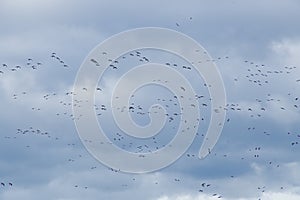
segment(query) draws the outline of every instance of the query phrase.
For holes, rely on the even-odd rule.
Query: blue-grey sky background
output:
[[[0,134],[0,182],[6,185],[0,185],[0,199],[7,200],[23,199],[28,200],[42,199],[49,200],[106,199],[191,200],[223,199],[230,200],[249,200],[260,199],[271,200],[300,199],[300,193],[300,143],[300,48],[300,2],[296,0],[276,1],[267,0],[257,1],[222,1],[218,0],[204,1],[111,1],[47,0],[43,1],[31,0],[0,0],[0,7]],[[114,172],[94,159],[86,150],[79,139],[72,117],[71,102],[71,92],[77,71],[84,59],[93,48],[108,37],[125,30],[149,26],[169,28],[182,32],[199,42],[209,53],[215,61],[223,78],[227,94],[228,108],[226,122],[220,139],[210,155],[202,161],[195,157],[202,142],[201,134],[208,125],[209,114],[206,107],[201,107],[204,119],[194,143],[182,158],[169,167],[150,174],[137,175]],[[192,79],[198,90],[203,89],[204,98],[209,98],[201,79],[198,82]],[[65,67],[56,59],[51,57],[53,51],[69,67]],[[162,62],[178,62],[163,55]],[[143,94],[139,100],[143,102]]]

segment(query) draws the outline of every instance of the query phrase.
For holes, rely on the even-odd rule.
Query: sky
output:
[[[196,1],[137,1],[55,0],[38,1],[34,0],[0,0],[0,158],[0,199],[7,200],[23,199],[28,200],[43,199],[47,200],[112,199],[183,200],[211,200],[215,199],[236,200],[271,200],[300,199],[300,124],[300,29],[299,25],[300,11],[300,2],[296,0],[276,1],[267,0],[255,1],[246,0],[236,1],[204,0]],[[72,110],[73,89],[76,76],[84,60],[97,45],[114,35],[124,31],[145,27],[160,27],[174,30],[189,36],[202,45],[212,58],[208,63],[215,63],[223,80],[227,99],[225,123],[220,137],[215,147],[204,160],[197,157],[201,145],[209,124],[211,103],[208,90],[202,77],[180,66],[190,66],[185,60],[169,53],[156,50],[142,49],[138,51],[151,62],[169,64],[189,80],[196,93],[204,97],[197,99],[200,109],[200,122],[196,137],[188,149],[179,159],[169,166],[150,173],[138,174],[127,173],[112,169],[95,159],[84,146],[84,141],[81,141],[75,124],[76,118]],[[108,138],[118,147],[134,153],[143,153],[162,148],[171,141],[179,126],[180,117],[173,114],[180,112],[180,107],[172,92],[156,85],[152,85],[140,88],[128,102],[135,108],[127,111],[134,121],[141,126],[149,124],[148,109],[154,104],[162,104],[172,118],[155,138],[139,139],[126,135],[114,120],[110,101],[114,87],[122,75],[135,66],[146,63],[133,51],[118,58],[117,70],[107,69],[98,84],[99,90],[95,91],[95,111],[97,118]]]

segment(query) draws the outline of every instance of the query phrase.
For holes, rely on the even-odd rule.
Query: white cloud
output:
[[[261,196],[253,198],[249,197],[251,198],[223,198],[225,197],[218,198],[218,195],[214,196],[202,194],[203,195],[195,195],[185,194],[170,196],[163,196],[156,199],[154,200],[214,200],[218,199],[229,200],[255,200],[259,199],[268,200],[299,200],[300,198],[300,194],[295,193],[291,192],[264,192]]]
[[[287,192],[288,193],[272,192],[274,193],[270,192],[267,192],[262,195],[261,199],[268,200],[288,200],[286,199],[291,200],[298,200],[300,199],[300,195],[298,194]]]
[[[300,38],[287,38],[280,41],[274,41],[271,45],[271,50],[278,55],[277,60],[282,62],[285,64],[290,64],[294,66],[300,66],[299,53],[300,55]]]
[[[290,99],[280,92],[292,87],[295,94],[299,91],[295,84],[300,72],[300,39],[294,38],[281,40],[277,38],[289,38],[289,34],[299,35],[299,26],[292,26],[298,23],[295,10],[299,13],[299,2],[291,0],[281,2],[275,5],[272,0],[265,0],[259,3],[234,1],[221,3],[217,1],[179,4],[156,1],[144,3],[133,1],[127,2],[111,1],[86,1],[82,3],[78,1],[42,1],[34,0],[24,1],[20,0],[14,1],[5,0],[0,2],[0,23],[3,28],[0,34],[0,54],[1,62],[10,61],[15,64],[29,55],[50,57],[52,49],[59,52],[61,56],[65,57],[77,67],[91,48],[107,36],[122,30],[139,26],[153,25],[176,28],[184,32],[193,33],[196,39],[208,45],[208,49],[217,49],[222,52],[232,49],[239,52],[246,48],[251,56],[257,54],[264,58],[264,52],[259,41],[272,40],[268,56],[262,61],[275,66],[298,66],[294,73],[279,80],[275,79],[276,83],[271,87],[280,89],[277,96],[282,102],[267,104],[265,117],[281,124],[283,129],[296,126],[299,119],[299,112],[281,111],[280,106],[287,108],[291,106]],[[139,199],[143,198],[155,200],[213,200],[212,194],[196,194],[201,179],[197,173],[201,170],[201,166],[192,172],[185,172],[186,168],[176,164],[176,175],[169,173],[168,168],[156,174],[135,177],[137,181],[132,183],[132,175],[109,174],[101,164],[98,172],[91,172],[89,166],[95,162],[88,154],[87,159],[77,161],[72,165],[64,165],[60,159],[46,154],[31,154],[29,149],[18,149],[19,145],[27,145],[28,141],[17,138],[16,142],[2,139],[3,134],[10,134],[1,128],[0,140],[1,150],[0,157],[12,167],[0,171],[0,176],[9,177],[14,184],[13,189],[0,188],[0,198],[5,200],[22,199],[29,200],[45,198],[51,199],[129,199]],[[12,130],[19,126],[19,120],[27,120],[30,125],[43,127],[49,120],[54,129],[60,129],[69,140],[74,140],[73,129],[61,124],[61,118],[49,117],[51,113],[55,115],[59,100],[70,100],[64,96],[64,91],[71,91],[70,84],[60,84],[46,73],[52,65],[44,66],[43,81],[37,80],[37,74],[21,72],[0,75],[1,106],[1,127],[12,124]],[[298,157],[291,158],[299,150],[294,147],[293,152],[283,146],[292,162],[279,160],[283,153],[275,145],[271,155],[280,161],[280,168],[271,169],[260,163],[251,164],[250,169],[246,169],[244,174],[233,179],[229,178],[214,177],[210,180],[218,193],[224,194],[223,200],[257,200],[259,195],[262,199],[273,200],[300,199],[299,190],[299,170]],[[256,110],[260,110],[261,105],[248,99],[243,93],[255,94],[257,88],[244,84],[227,89],[234,94],[231,98],[245,108],[251,107]],[[238,66],[247,55],[237,54],[230,57],[234,67],[224,69],[225,79],[231,79],[235,75],[243,75],[243,66]],[[65,143],[60,140],[56,143],[48,143],[39,150],[43,152],[60,153],[62,157],[73,156],[74,150],[64,151]],[[16,167],[11,162],[22,166],[26,174],[41,171],[47,175],[43,183],[35,178],[27,176],[26,183],[18,180]],[[42,96],[48,93],[46,87],[52,81],[58,96],[49,99],[48,104],[43,104]],[[29,106],[43,105],[43,118],[25,111]],[[29,95],[10,105],[11,95],[15,92],[21,92],[27,90]],[[52,161],[52,166],[35,166],[36,161],[45,159]],[[74,185],[80,183],[90,186],[88,190],[74,191]],[[56,71],[52,75],[62,75],[62,79],[71,79],[73,75]],[[257,185],[266,185],[269,189],[261,195],[257,191]],[[26,163],[22,163],[17,155],[26,152]],[[239,130],[239,124],[231,124],[233,132]],[[222,170],[223,165],[208,170],[220,169],[222,177],[226,175]],[[245,153],[235,148],[236,158]],[[174,177],[182,177],[180,184],[174,183]],[[250,167],[245,163],[234,167]],[[270,136],[268,144],[276,141]],[[122,183],[129,184],[128,188],[121,187]],[[280,191],[281,184],[285,185],[284,191]],[[240,113],[244,116],[250,114],[246,111]],[[110,86],[112,82],[108,80],[104,83]],[[83,147],[79,145],[78,149],[85,152]],[[176,27],[175,22],[179,22],[181,27]],[[206,159],[209,164],[215,159]],[[240,141],[243,145],[247,145],[247,141]],[[194,17],[189,22],[189,16]],[[34,118],[41,118],[36,122]],[[58,169],[53,165],[62,167]],[[68,169],[70,174],[64,172]]]

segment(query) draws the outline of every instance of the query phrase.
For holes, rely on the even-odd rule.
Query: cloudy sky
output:
[[[300,124],[300,29],[299,25],[300,13],[300,4],[298,0],[273,1],[269,0],[253,1],[248,0],[174,1],[108,1],[101,0],[71,1],[47,0],[43,1],[31,0],[0,0],[0,128],[0,199],[9,200],[21,199],[30,200],[40,199],[53,200],[106,199],[191,200],[223,199],[230,200],[249,200],[262,199],[269,200],[300,199]],[[112,170],[98,161],[90,155],[81,141],[76,130],[72,109],[73,85],[80,66],[91,50],[110,36],[130,29],[144,27],[160,27],[176,30],[189,36],[202,45],[213,59],[209,61],[217,65],[224,82],[227,98],[227,115],[221,137],[209,156],[202,160],[196,158],[210,119],[209,94],[202,78],[181,67],[189,64],[173,55],[153,50],[141,50],[141,54],[153,62],[164,64],[169,63],[187,78],[198,94],[204,97],[197,100],[200,106],[201,120],[197,136],[188,151],[178,160],[170,166],[152,173],[142,174],[130,174]],[[112,121],[110,103],[110,96],[115,83],[120,76],[133,65],[145,63],[135,52],[129,52],[118,60],[118,74],[108,69],[99,83],[100,90],[96,91],[96,103],[95,110],[100,124],[104,122],[103,129],[110,134],[106,136],[118,146],[132,152],[141,152],[154,151],[156,147],[161,148],[171,140],[181,120],[178,116],[168,122],[156,139],[140,140],[126,136]],[[161,103],[169,113],[180,112],[178,105],[171,106],[162,100],[173,98],[173,94],[157,86],[140,89],[129,102],[134,104],[130,114],[137,124],[146,125],[149,120],[146,114],[140,115],[136,112],[146,110],[154,103]]]

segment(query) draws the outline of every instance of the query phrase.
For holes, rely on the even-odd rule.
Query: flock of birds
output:
[[[270,108],[264,105],[269,102],[276,102],[280,111],[290,111],[300,113],[300,100],[298,94],[288,93],[287,95],[291,100],[292,106],[286,107],[281,104],[281,99],[268,93],[263,97],[256,97],[255,100],[260,106],[252,107],[241,105],[237,103],[228,103],[224,109],[231,113],[238,112],[246,112],[250,118],[263,118]],[[247,81],[251,84],[261,87],[270,84],[272,78],[277,76],[288,75],[299,69],[295,66],[289,67],[286,66],[279,69],[274,69],[263,64],[258,64],[248,60],[241,61],[246,69],[245,77],[232,77],[233,83],[241,81]],[[66,91],[62,93],[55,91],[53,92],[48,92],[40,96],[40,101],[55,101],[58,105],[60,112],[55,112],[53,117],[65,116],[67,119],[76,120],[71,110],[72,103],[71,98],[76,96],[73,91]],[[151,152],[163,147],[159,137],[152,137],[148,143],[143,144],[132,142],[124,133],[118,132],[109,136],[112,141],[119,143],[120,147],[137,153],[144,152]],[[40,135],[51,139],[55,141],[59,141],[60,137],[42,129],[30,126],[29,128],[18,127],[14,135],[6,135],[3,139],[15,139],[29,135]],[[22,70],[26,68],[33,70],[37,70],[41,67],[45,67],[42,63],[29,57],[24,65],[10,65],[4,62],[0,68],[0,80],[7,74]],[[139,62],[151,62],[150,56],[143,55],[142,51],[135,51],[123,56],[118,60],[110,60],[109,70],[117,70],[121,68],[122,62],[131,57],[135,59]],[[148,112],[142,104],[135,104],[133,95],[130,105],[123,111],[138,116],[143,117],[147,116]],[[155,99],[157,102],[164,105],[169,110],[175,109],[179,107],[177,97],[174,96],[169,98],[163,97]],[[95,105],[96,112],[100,120],[108,114],[111,110],[109,105],[101,103]],[[249,149],[247,155],[241,155],[241,159],[245,160],[246,156],[250,155],[255,159],[260,159],[263,146],[255,146]],[[200,103],[201,109],[206,109],[210,106],[209,97],[195,93],[195,97]],[[50,58],[63,68],[71,68],[57,53],[52,53]],[[184,70],[194,72],[192,66],[179,64],[166,61],[165,65]],[[12,94],[12,100],[16,102],[21,100],[30,94],[30,91],[20,91]],[[300,144],[300,134],[289,132],[286,134],[291,137],[290,145],[294,147]],[[180,111],[167,114],[169,124],[180,121]],[[202,193],[206,193],[208,189],[212,187],[212,183],[203,182],[199,184],[197,192]],[[230,56],[223,56],[213,60],[207,60],[201,62],[213,62],[230,61]],[[76,159],[82,159],[82,154],[65,159],[70,163],[76,163]],[[188,152],[184,155],[186,159],[197,159],[196,153],[192,152]],[[102,86],[96,87],[97,95],[101,95],[107,89]],[[13,187],[13,182],[1,182],[1,188]],[[255,126],[250,126],[244,131],[252,133],[257,131]],[[257,186],[257,190],[263,193],[267,190],[267,186]],[[224,196],[215,192],[211,192],[211,196],[221,199]],[[101,65],[96,58],[90,60],[97,68]],[[36,106],[29,108],[33,111],[43,112],[42,108]],[[278,168],[281,165],[273,161],[267,161],[267,165],[273,165]],[[81,188],[88,189],[89,187],[84,185],[74,184],[74,188]],[[74,148],[79,145],[71,142],[66,144],[69,148]],[[172,180],[176,183],[181,183],[183,178],[176,177]],[[81,106],[81,101],[75,99],[74,106]],[[119,169],[107,168],[114,173],[120,173]],[[263,135],[270,136],[273,134],[263,130]],[[98,166],[91,166],[89,170],[95,170]],[[226,118],[226,123],[232,122],[231,118]],[[202,133],[197,133],[197,136],[205,137]],[[222,157],[228,157],[231,155],[223,154]],[[155,181],[154,184],[159,186],[159,181]],[[299,83],[300,79],[296,79],[295,84]],[[230,173],[229,178],[236,178]],[[206,121],[205,116],[199,120]],[[176,27],[180,27],[180,23],[176,23]],[[128,183],[122,185],[122,187],[127,187]],[[86,91],[90,88],[83,88],[81,89]],[[284,189],[284,186],[280,186],[280,190]],[[30,144],[25,146],[30,149]],[[102,55],[108,55],[104,51]],[[213,156],[219,156],[215,152]],[[137,177],[131,180],[136,181]],[[171,127],[175,129],[176,125]]]
[[[36,70],[41,66],[42,66],[42,63],[40,62],[36,62],[31,58],[29,58],[25,61],[27,62],[23,65],[19,65],[9,66],[8,64],[4,63],[2,65],[0,69],[0,76],[1,74],[3,75],[4,73],[13,72],[19,71],[25,68],[29,69]]]
[[[14,185],[10,182],[7,184],[6,184],[3,182],[1,182],[1,186],[5,187],[5,186],[9,185],[7,186],[12,186]]]

